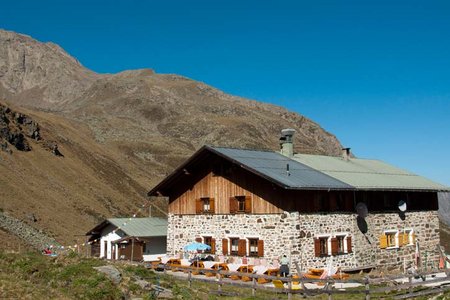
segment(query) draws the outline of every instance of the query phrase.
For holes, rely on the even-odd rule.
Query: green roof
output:
[[[297,161],[358,189],[415,190],[450,191],[450,188],[425,178],[388,164],[378,160],[351,158],[347,160],[341,157],[324,156],[318,155],[295,154],[293,159]]]
[[[148,218],[111,218],[106,220],[117,227],[119,227],[125,233],[129,236],[142,237],[146,237],[167,236],[167,226],[168,224],[167,219],[150,217]]]

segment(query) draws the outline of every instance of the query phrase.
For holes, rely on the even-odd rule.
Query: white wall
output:
[[[112,242],[120,239],[124,236],[123,232],[119,230],[115,232],[112,232],[118,227],[116,227],[112,225],[108,225],[101,233],[100,246],[100,258],[103,258],[112,259]],[[118,250],[116,247],[115,252],[115,259],[118,259]],[[105,247],[105,240],[107,245],[106,250]]]

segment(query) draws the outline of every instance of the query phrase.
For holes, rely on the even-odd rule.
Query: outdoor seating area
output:
[[[342,273],[339,268],[333,268],[331,264],[325,269],[311,269],[306,273],[298,274],[293,275],[290,286],[287,285],[286,280],[278,280],[273,278],[282,275],[278,264],[271,265],[264,260],[247,258],[243,259],[235,258],[228,258],[226,259],[222,256],[212,255],[209,251],[211,246],[198,242],[194,242],[185,246],[183,250],[175,256],[163,256],[158,258],[158,260],[148,265],[149,268],[180,273],[180,272],[189,273],[189,276],[203,276],[203,278],[226,278],[231,281],[238,281],[243,283],[256,281],[259,285],[270,284],[275,288],[289,288],[295,290],[303,288],[299,280],[293,280],[298,278],[311,279],[325,279],[329,278],[342,280],[347,279],[350,275]],[[226,274],[220,274],[216,271],[226,271]],[[317,284],[321,285],[321,281]]]
[[[158,258],[160,259],[147,265],[148,268],[159,270],[165,269],[174,272],[186,272],[190,271],[192,275],[203,275],[207,277],[215,277],[219,276],[216,271],[220,271],[237,272],[234,274],[225,276],[220,274],[222,278],[226,277],[232,280],[239,280],[245,282],[252,281],[252,277],[243,275],[241,273],[255,274],[273,276],[278,276],[279,272],[279,269],[272,266],[254,265],[234,263],[228,263],[224,261],[210,261],[197,259],[193,260],[165,256]],[[262,284],[271,282],[271,280],[258,278],[257,283]]]

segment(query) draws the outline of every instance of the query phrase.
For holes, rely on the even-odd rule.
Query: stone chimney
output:
[[[350,149],[352,148],[342,148],[342,156],[345,161],[349,161],[350,157],[350,152],[351,154]]]
[[[281,132],[280,142],[281,154],[288,157],[292,157],[294,155],[293,146],[293,136],[296,130],[292,129],[283,129]]]

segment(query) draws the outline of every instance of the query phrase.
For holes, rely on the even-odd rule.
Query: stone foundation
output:
[[[370,214],[365,220],[367,227],[366,235],[362,233],[358,226],[356,214],[300,214],[296,212],[285,212],[281,214],[234,214],[198,215],[177,215],[169,214],[168,239],[167,250],[170,256],[181,250],[185,245],[202,236],[211,236],[216,239],[216,254],[222,255],[222,239],[231,237],[244,238],[258,238],[264,241],[264,258],[270,263],[280,258],[282,254],[290,255],[291,262],[298,262],[300,268],[304,271],[310,268],[324,268],[332,258],[333,266],[345,268],[354,268],[375,265],[379,268],[401,268],[405,263],[408,265],[414,262],[415,245],[403,246],[397,249],[380,249],[379,237],[386,230],[397,230],[402,231],[406,228],[413,229],[420,246],[422,263],[435,266],[438,258],[437,246],[439,242],[439,223],[436,210],[424,212],[407,212],[403,221],[397,213],[388,213]],[[315,257],[314,246],[314,237],[321,234],[335,234],[338,233],[348,233],[352,238],[352,253],[337,255],[332,257]]]

